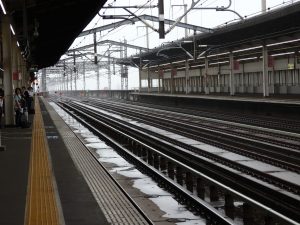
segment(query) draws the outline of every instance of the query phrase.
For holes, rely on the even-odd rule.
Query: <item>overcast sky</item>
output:
[[[97,41],[104,40],[109,40],[122,41],[126,39],[128,43],[140,46],[146,47],[146,30],[143,23],[137,22],[133,25],[129,25],[106,31],[97,34]],[[189,12],[187,16],[188,23],[209,28],[213,28],[221,25],[229,21],[238,21],[238,16],[231,12],[218,12],[214,10],[204,10],[194,9]],[[261,10],[261,0],[232,0],[231,9],[248,18],[259,14]],[[190,8],[191,3],[197,0],[164,0],[165,14],[165,18],[175,20],[184,13],[184,7],[179,5],[187,4],[187,7]],[[168,34],[167,34],[165,39],[159,39],[158,33],[155,32],[149,29],[149,40],[150,48],[158,46],[165,42],[179,39],[184,37],[184,29],[180,28],[176,28]],[[141,4],[153,5],[157,4],[157,0],[148,1],[144,0],[108,0],[106,5],[110,4],[114,6],[143,5]],[[226,6],[229,4],[229,0],[201,0],[197,5],[197,7],[217,7]],[[104,20],[98,14],[85,29],[89,29],[120,21],[118,20]],[[93,35],[88,35],[88,36],[77,38],[70,48],[78,47],[93,43]],[[138,86],[138,74],[137,69],[129,69],[129,90]],[[286,5],[293,1],[281,0],[267,0],[267,8],[273,9]],[[124,9],[102,9],[99,14],[102,15],[129,15]],[[158,8],[154,8],[150,9],[129,9],[137,15],[141,15],[146,14],[156,16],[158,15]],[[107,88],[108,84],[107,79],[107,69],[103,69],[101,72],[100,89]],[[112,89],[121,89],[120,82],[121,79],[119,74],[112,77]],[[88,89],[96,89],[96,78],[91,74],[89,74],[93,77],[87,80],[87,85]],[[103,53],[107,50],[107,46],[98,47],[98,53]],[[136,50],[129,50],[128,55],[137,54]],[[159,24],[149,21],[151,25],[157,28]],[[112,54],[112,56],[119,57],[119,52]],[[82,84],[78,84],[79,89],[82,88]],[[167,30],[169,26],[167,24],[165,30]],[[190,31],[190,35],[192,35],[192,31]]]

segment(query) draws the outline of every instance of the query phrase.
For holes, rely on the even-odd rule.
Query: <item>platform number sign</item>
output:
[[[171,71],[171,76],[173,77],[177,75],[177,69],[175,68],[174,67]]]
[[[159,77],[163,77],[164,73],[164,70],[160,69],[158,72]]]
[[[268,55],[268,67],[274,67],[274,57],[270,55]]]
[[[240,66],[239,61],[235,60],[233,62],[233,69],[235,70],[239,70],[240,68]]]

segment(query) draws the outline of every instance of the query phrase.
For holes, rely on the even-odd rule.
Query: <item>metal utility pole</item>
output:
[[[94,43],[94,63],[97,64],[98,64],[97,51],[97,39],[96,41],[97,37],[96,32],[93,33]]]
[[[60,76],[59,80],[60,78],[60,91],[64,90],[63,89],[63,76]]]
[[[114,58],[113,61],[113,75],[116,75],[116,62]]]
[[[149,52],[149,27],[146,26],[146,45]],[[127,42],[126,41],[126,43],[127,43]],[[126,48],[127,50],[127,47]]]
[[[164,16],[164,0],[158,0],[158,4],[159,16],[159,37],[160,39],[164,39],[165,37]]]
[[[71,84],[70,89],[72,92],[73,88],[73,71],[71,68],[70,77],[70,86]]]
[[[128,90],[128,67],[126,64],[124,67],[124,78],[125,86],[125,90]],[[127,40],[124,40],[125,45],[124,50],[124,57],[127,58],[127,47],[126,43],[127,45]],[[148,35],[148,26],[147,28],[147,37]],[[148,48],[149,50],[149,46],[148,46],[147,46]],[[149,44],[148,42],[148,45],[150,45]],[[148,41],[149,42],[149,39]]]
[[[74,75],[75,89],[76,91],[76,70],[77,72],[76,67],[76,60],[75,51],[73,51],[73,71]],[[72,87],[73,85],[71,80],[71,82],[71,89],[72,91]],[[72,80],[72,76],[71,74],[71,78]]]
[[[140,62],[139,63],[139,92],[141,92],[142,84],[141,80],[142,76],[142,59],[143,58],[139,57]],[[141,55],[142,52],[141,49],[139,54]]]
[[[124,90],[128,90],[128,66],[124,65],[126,66],[121,65],[121,89]],[[124,40],[125,45],[124,46],[124,50],[123,47],[120,47],[120,57],[122,60],[123,56],[123,49],[124,51],[124,58],[127,58],[127,48],[126,43],[127,45],[127,40]]]
[[[261,9],[264,14],[266,11],[266,0],[261,0]]]
[[[146,28],[146,45],[148,52],[149,50],[149,27],[145,26],[138,26],[137,29],[140,28]]]
[[[67,70],[66,72],[66,89],[68,92],[69,88],[69,78]]]
[[[86,86],[85,75],[85,61],[83,61],[83,90],[85,91],[86,90]]]
[[[120,69],[121,79],[121,90],[124,90],[124,69],[123,65],[120,65]],[[123,48],[124,47],[120,46],[120,59],[124,58],[123,57]]]
[[[97,90],[100,90],[100,77],[99,66],[100,65],[96,64],[96,68],[97,82]]]
[[[172,5],[172,8],[176,6],[181,6],[179,7],[183,6],[184,8],[184,16],[185,14],[184,19],[184,23],[187,24],[187,4],[182,4],[184,5]],[[185,26],[185,38],[189,37],[188,36],[188,30]]]
[[[66,68],[65,61],[63,61],[63,89],[66,90]]]
[[[77,84],[78,72],[78,68],[76,67],[76,63],[74,58],[73,72],[74,74],[74,90],[77,91]]]
[[[111,72],[110,65],[111,67],[110,62],[110,53],[109,51],[108,58],[108,90],[111,90]]]
[[[187,4],[182,5],[184,6],[184,13],[185,15],[184,19],[184,23],[187,24]],[[189,37],[188,36],[188,31],[186,27],[185,29],[185,38]]]
[[[57,91],[60,91],[60,80],[58,72],[56,75],[56,83],[57,83],[56,87]]]

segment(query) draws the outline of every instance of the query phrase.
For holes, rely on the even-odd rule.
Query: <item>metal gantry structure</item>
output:
[[[73,90],[73,85],[75,90],[77,90],[77,81],[82,74],[83,78],[83,90],[86,86],[86,80],[85,73],[92,71],[96,72],[97,82],[97,89],[100,89],[100,69],[107,68],[108,89],[111,90],[111,74],[112,76],[111,64],[113,67],[113,74],[116,74],[116,66],[119,66],[119,74],[121,78],[121,90],[128,90],[128,63],[124,63],[124,61],[128,60],[128,49],[133,49],[141,54],[149,51],[149,29],[151,29],[159,34],[159,38],[163,38],[176,27],[184,28],[186,39],[188,30],[192,30],[195,36],[197,32],[204,33],[214,33],[213,29],[208,28],[187,23],[187,15],[191,10],[198,9],[213,9],[217,11],[230,11],[238,15],[242,20],[243,18],[236,12],[228,8],[231,6],[232,1],[230,0],[228,6],[224,7],[224,6],[212,8],[212,7],[207,8],[203,7],[199,8],[196,7],[200,0],[193,0],[188,9],[187,4],[181,5],[184,6],[184,13],[175,20],[166,19],[164,15],[164,0],[158,0],[157,5],[149,5],[145,4],[141,6],[112,6],[110,5],[102,8],[109,9],[121,8],[128,14],[126,15],[99,15],[104,19],[119,19],[120,21],[83,31],[78,37],[93,35],[93,43],[68,50],[66,53],[66,57],[58,62],[56,68],[47,68],[48,73],[57,72],[63,74],[60,82],[64,83],[63,88]],[[143,47],[130,44],[125,40],[123,41],[105,40],[97,41],[97,37],[103,31],[114,29],[121,26],[133,24],[137,22],[143,23],[146,29],[147,47]],[[158,17],[146,14],[142,15],[137,15],[130,10],[133,8],[158,8]],[[99,54],[99,47],[108,46],[106,52]],[[158,23],[158,28],[156,28],[146,21]],[[107,63],[100,63],[103,59],[107,59]],[[165,32],[165,24],[169,25],[169,27]],[[54,79],[58,82],[58,77]],[[180,21],[184,18],[184,22]],[[120,54],[114,54],[118,52]],[[48,79],[52,79],[50,76]],[[180,46],[178,47],[184,49]]]

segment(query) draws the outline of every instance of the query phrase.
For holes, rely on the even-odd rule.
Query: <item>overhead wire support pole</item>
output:
[[[125,90],[128,90],[128,67],[126,64],[124,68],[125,78]],[[124,57],[127,58],[128,56],[127,52],[127,48],[126,45],[124,47]],[[127,43],[127,42],[126,38],[124,41],[125,44]]]
[[[158,10],[159,10],[158,12],[159,16],[158,14],[159,22],[159,37],[160,39],[164,39],[165,38],[165,34],[164,17],[164,0],[158,0]]]
[[[95,31],[93,35],[94,41],[94,52],[95,56],[94,54],[94,60],[95,64],[98,64],[97,51],[97,39],[96,41],[97,37],[96,33]]]
[[[94,64],[96,65],[96,69],[97,83],[97,90],[100,90],[100,73],[99,69],[100,69],[98,64]]]
[[[76,58],[75,51],[73,51],[73,70],[74,76],[75,90],[77,89],[77,83],[76,70],[77,72],[76,67]]]
[[[120,65],[120,71],[121,77],[120,75],[121,79],[121,90],[124,90],[124,66],[122,65]],[[120,59],[124,58],[123,57],[123,48],[124,47],[120,46]]]
[[[139,28],[145,28],[146,30],[146,47],[147,51],[151,50],[149,48],[149,27],[145,26],[137,26],[137,32]],[[123,46],[126,46],[126,50],[127,48],[127,46],[125,45]]]
[[[184,8],[184,13],[186,13],[187,9],[187,4],[182,4],[184,5],[172,5],[172,9],[173,11],[173,7],[177,6],[181,6],[179,7],[183,6]],[[185,38],[189,37],[188,36],[188,30],[189,29],[185,28]],[[184,18],[184,23],[187,24],[188,23],[187,20],[187,13]]]
[[[110,57],[110,53],[109,51],[108,58],[108,90],[111,90],[111,72],[110,65],[111,67],[110,63],[110,59],[111,61]]]
[[[62,89],[67,90],[66,85],[66,68],[65,59],[63,62],[63,82],[64,86],[63,84],[64,88]]]

